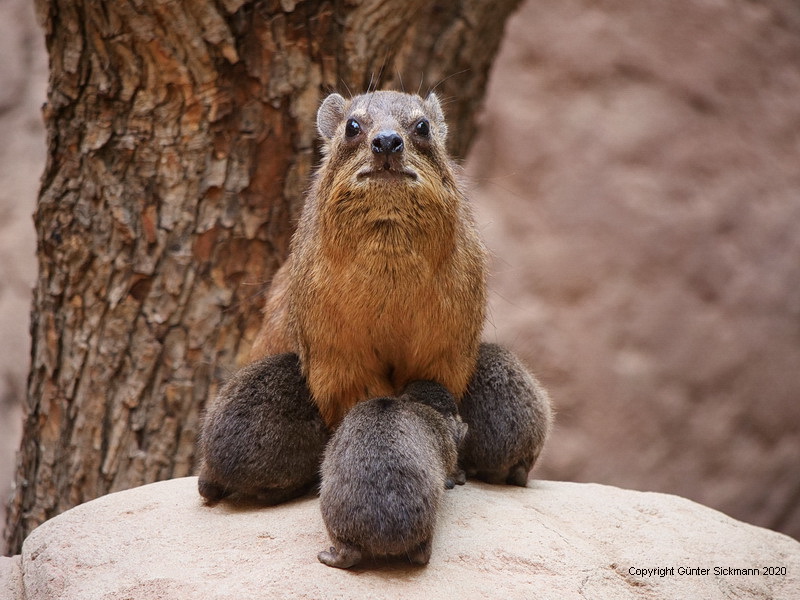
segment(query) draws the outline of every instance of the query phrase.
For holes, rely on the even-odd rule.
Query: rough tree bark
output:
[[[30,529],[65,509],[108,492],[192,472],[195,436],[202,407],[226,374],[243,362],[258,327],[262,292],[287,252],[292,227],[315,156],[314,112],[328,91],[360,93],[370,87],[428,91],[432,86],[447,100],[454,154],[463,157],[471,140],[490,65],[502,36],[503,23],[520,0],[493,1],[347,0],[329,2],[216,0],[144,0],[100,3],[87,0],[37,0],[50,58],[50,84],[44,113],[48,131],[49,155],[35,215],[40,269],[32,313],[33,350],[27,397],[27,415],[6,534],[9,551],[17,551]]]

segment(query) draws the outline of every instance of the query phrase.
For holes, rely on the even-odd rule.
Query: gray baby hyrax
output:
[[[360,402],[350,410],[328,444],[321,469],[320,501],[322,516],[334,546],[318,554],[319,561],[333,567],[348,568],[357,564],[364,556],[405,556],[414,564],[425,565],[429,560],[436,519],[444,489],[464,482],[464,475],[457,467],[457,452],[467,428],[459,416],[454,398],[446,388],[432,381],[417,381],[408,385],[399,398],[381,397]]]
[[[211,504],[231,495],[268,504],[280,503],[303,494],[315,484],[318,478],[319,462],[329,437],[328,429],[311,397],[296,354],[286,353],[267,357],[251,364],[238,371],[222,389],[207,410],[199,437],[198,450],[200,465],[198,484],[200,494]]]
[[[459,407],[461,417],[469,427],[460,451],[460,464],[469,477],[475,477],[494,484],[526,485],[529,473],[539,457],[553,419],[549,395],[536,379],[511,352],[496,344],[482,343],[479,350],[478,368]]]

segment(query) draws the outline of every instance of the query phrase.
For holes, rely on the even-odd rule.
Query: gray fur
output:
[[[440,101],[437,95],[432,91],[427,97],[424,102],[425,107],[439,124],[439,135],[444,139],[447,134],[447,127]]]
[[[317,482],[319,465],[328,436],[328,432],[310,395],[296,354],[283,354],[265,358],[242,369],[224,386],[209,407],[201,430],[198,451],[201,460],[199,491],[209,502],[215,502],[232,494],[254,498],[266,503],[278,503],[300,495]],[[538,459],[552,420],[549,400],[545,391],[512,353],[497,345],[484,343],[480,347],[478,366],[460,406],[461,417],[469,427],[460,451],[459,462],[469,475],[495,483],[526,484],[528,473]],[[410,384],[406,391],[445,415],[451,437],[457,436],[454,419],[447,418],[449,393],[424,382]],[[452,480],[461,484],[463,476],[456,470],[446,469]]]
[[[317,481],[319,461],[329,436],[328,432],[316,406],[312,401],[296,354],[278,354],[253,363],[234,374],[207,409],[200,435],[198,448],[201,465],[198,484],[200,494],[212,503],[233,494],[271,504],[285,501],[304,493]]]
[[[526,486],[528,475],[540,454],[552,422],[552,413],[548,395],[538,382],[511,352],[495,344],[482,343],[479,350],[478,366],[460,406],[461,417],[468,426],[468,431],[460,452],[460,463],[468,475],[493,483],[504,483]]]
[[[327,447],[321,470],[320,503],[323,518],[334,546],[318,555],[320,561],[330,566],[348,568],[358,563],[364,553],[375,556],[405,556],[414,564],[426,564],[429,559],[437,513],[444,489],[458,479],[457,451],[466,428],[458,416],[454,399],[445,388],[434,382],[414,382],[408,386],[406,393],[398,398],[378,398],[360,402],[346,416]]]

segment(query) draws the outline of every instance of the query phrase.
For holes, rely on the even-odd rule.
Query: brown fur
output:
[[[466,427],[459,418],[454,398],[443,386],[434,382],[413,382],[400,398],[378,398],[361,402],[348,413],[327,446],[321,469],[320,504],[322,515],[334,546],[318,555],[320,561],[330,566],[348,568],[359,562],[364,553],[374,556],[405,556],[416,564],[426,564],[429,559],[436,518],[444,488],[465,480],[457,465],[457,449],[463,439]]]
[[[486,256],[454,167],[445,150],[446,128],[438,98],[432,93],[427,99],[396,92],[375,92],[347,100],[333,93],[318,110],[318,128],[325,141],[324,157],[307,198],[288,261],[278,273],[268,299],[263,327],[253,351],[253,358],[291,350],[299,354],[312,396],[328,426],[335,426],[359,400],[398,393],[410,381],[421,379],[439,381],[460,400],[475,370],[486,299]],[[389,156],[374,153],[371,146],[378,133],[395,131],[402,139],[405,149]],[[347,120],[357,118],[361,131],[351,139],[345,133]],[[421,137],[415,127],[423,117],[431,124],[429,138]]]

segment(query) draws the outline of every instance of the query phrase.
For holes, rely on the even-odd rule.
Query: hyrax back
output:
[[[552,423],[552,412],[548,394],[535,378],[511,352],[495,344],[484,343],[480,345],[477,370],[460,405],[460,413],[469,428],[460,451],[460,462],[467,474],[492,483],[507,483],[525,487],[529,472],[537,461]]]
[[[199,438],[198,449],[201,464],[198,483],[200,494],[210,502],[215,502],[231,494],[254,498],[267,503],[279,503],[301,494],[316,481],[320,459],[329,435],[326,427],[308,392],[297,355],[288,353],[266,357],[240,370],[228,381],[207,409]]]
[[[440,381],[460,400],[475,369],[486,298],[486,251],[477,234],[467,201],[445,148],[447,129],[438,99],[433,93],[426,98],[395,92],[375,92],[346,100],[336,93],[329,96],[318,110],[317,125],[324,142],[324,157],[309,192],[288,259],[273,283],[262,329],[254,351],[255,357],[282,351],[298,351],[313,398],[328,426],[335,426],[357,401],[400,392],[408,382],[419,379]]]
[[[437,513],[443,490],[458,478],[457,451],[466,429],[458,416],[454,398],[445,388],[435,382],[414,382],[400,398],[376,398],[359,403],[347,414],[326,448],[321,470],[320,503],[322,515],[334,546],[318,555],[320,561],[330,566],[347,568],[359,562],[363,553],[375,556],[406,556],[415,564],[426,564],[429,558]]]

